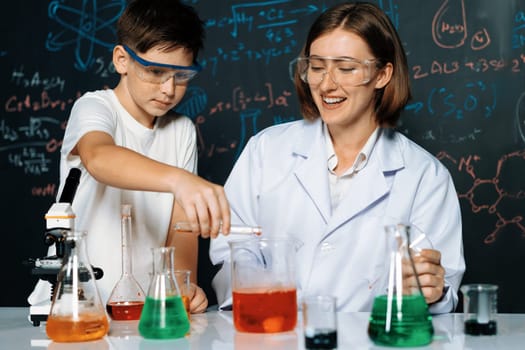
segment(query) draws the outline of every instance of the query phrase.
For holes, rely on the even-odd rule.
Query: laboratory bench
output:
[[[108,335],[97,341],[78,343],[56,343],[49,340],[45,332],[45,322],[36,328],[28,319],[29,309],[24,307],[0,307],[0,349],[19,350],[134,350],[195,350],[199,349],[214,350],[230,349],[243,350],[269,349],[274,350],[287,350],[304,349],[302,322],[299,314],[297,327],[292,332],[272,334],[249,334],[235,331],[231,311],[209,311],[203,314],[191,315],[191,333],[184,338],[175,340],[146,340],[139,335],[137,329],[138,321],[112,321]],[[433,316],[433,322],[435,333],[433,342],[428,346],[415,348],[419,349],[456,349],[489,350],[525,349],[525,314],[497,314],[497,335],[489,336],[477,336],[465,335],[463,331],[463,314],[455,314]],[[367,337],[368,313],[338,313],[338,349],[392,349],[374,345]]]

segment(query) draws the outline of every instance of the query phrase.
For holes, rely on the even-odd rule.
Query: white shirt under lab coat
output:
[[[313,122],[304,120],[269,127],[250,139],[235,165],[225,185],[225,189],[231,206],[233,224],[258,225],[263,227],[263,236],[288,235],[303,243],[296,253],[296,267],[298,300],[304,294],[330,294],[337,297],[338,311],[370,311],[375,296],[387,293],[386,235],[383,226],[394,223],[408,223],[427,235],[435,248],[442,253],[441,262],[446,271],[444,297],[429,307],[433,314],[452,312],[458,301],[457,293],[465,268],[463,253],[461,216],[458,198],[449,172],[434,156],[401,134],[389,129],[380,129],[378,138],[365,167],[354,176],[337,208],[332,213],[327,166],[327,154],[323,132],[323,122],[319,119]],[[221,236],[210,243],[210,257],[213,264],[224,264],[212,281],[221,308],[231,304],[231,287],[228,240],[233,236]]]

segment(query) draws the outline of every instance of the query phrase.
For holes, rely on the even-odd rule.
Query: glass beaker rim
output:
[[[472,291],[495,291],[498,289],[498,285],[486,283],[474,283],[470,284],[461,285],[460,290],[464,293]]]

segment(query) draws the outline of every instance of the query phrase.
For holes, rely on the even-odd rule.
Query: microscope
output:
[[[71,206],[79,183],[81,172],[78,168],[72,168],[69,173],[59,200],[53,204],[45,215],[46,224],[46,228],[44,236],[44,242],[46,246],[55,246],[55,255],[34,259],[28,259],[25,263],[30,266],[32,275],[38,276],[41,280],[48,281],[51,285],[51,298],[43,302],[30,306],[30,313],[29,318],[34,326],[39,326],[41,321],[46,321],[50,311],[53,296],[57,281],[57,277],[62,265],[62,259],[67,253],[67,247],[65,244],[66,237],[68,232],[74,230],[74,225],[76,216]],[[97,280],[103,277],[103,271],[99,268],[93,267],[94,276]]]

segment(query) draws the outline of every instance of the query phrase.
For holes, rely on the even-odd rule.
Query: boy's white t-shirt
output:
[[[113,288],[122,275],[121,230],[121,204],[132,204],[132,264],[133,274],[146,294],[152,269],[152,247],[164,246],[166,239],[174,200],[172,193],[165,193],[123,190],[103,184],[95,180],[86,170],[81,162],[80,157],[71,155],[71,151],[83,135],[91,131],[102,131],[111,135],[117,145],[131,149],[152,159],[197,173],[197,151],[195,126],[188,117],[166,115],[158,118],[153,129],[148,129],[135,120],[123,107],[112,90],[101,90],[87,93],[77,100],[73,106],[66,130],[61,151],[59,195],[70,170],[74,166],[82,170],[81,179],[73,203],[73,210],[76,215],[75,229],[87,231],[87,248],[89,260],[93,266],[103,268],[104,277],[96,282],[103,303],[107,302]],[[28,300],[31,305],[50,299],[50,284],[40,280]],[[54,247],[51,247],[49,254],[54,254]]]

